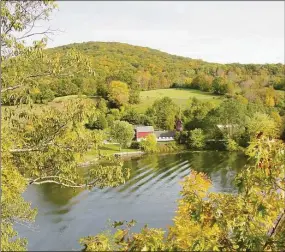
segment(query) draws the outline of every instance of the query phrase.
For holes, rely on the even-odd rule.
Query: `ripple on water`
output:
[[[179,192],[181,188],[179,181],[189,174],[192,169],[204,172],[209,175],[213,183],[211,190],[222,192],[236,192],[231,182],[235,174],[246,162],[239,156],[235,156],[230,153],[202,152],[200,153],[190,153],[146,156],[137,159],[125,161],[124,165],[131,168],[131,177],[125,184],[115,188],[94,188],[89,191],[85,190],[73,190],[69,188],[63,188],[53,185],[48,185],[29,188],[24,196],[35,207],[39,209],[35,224],[38,226],[38,233],[22,227],[16,227],[20,234],[29,240],[29,250],[66,250],[80,249],[78,238],[100,232],[107,228],[107,220],[129,220],[134,219],[139,222],[133,231],[138,231],[145,223],[152,227],[165,227],[172,224],[172,220],[177,206],[177,201],[180,197]]]

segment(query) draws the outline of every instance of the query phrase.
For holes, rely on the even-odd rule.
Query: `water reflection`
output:
[[[235,153],[230,154],[226,152],[196,152],[192,153],[187,153],[171,155],[160,155],[162,156],[153,155],[140,159],[133,160],[125,162],[125,166],[133,168],[130,180],[125,184],[116,189],[112,188],[107,189],[103,192],[107,193],[114,190],[121,193],[125,193],[131,195],[137,191],[143,192],[152,188],[157,184],[161,186],[169,185],[172,181],[176,182],[189,174],[190,170],[193,169],[208,174],[212,179],[215,184],[219,178],[219,190],[222,191],[229,192],[234,190],[231,183],[234,175],[239,169],[245,165],[246,159],[241,154]],[[139,190],[139,189],[143,188],[143,190]]]
[[[34,232],[23,227],[17,227],[21,235],[29,239],[29,250],[63,250],[80,249],[77,241],[81,237],[103,231],[106,227],[106,220],[127,220],[134,219],[138,221],[137,230],[147,223],[152,227],[161,227],[165,228],[172,223],[172,219],[175,213],[180,188],[179,181],[190,173],[192,169],[203,172],[209,175],[213,182],[212,191],[225,192],[233,192],[232,180],[234,176],[246,163],[246,158],[240,154],[223,152],[195,152],[189,153],[158,155],[151,155],[127,161],[123,164],[131,169],[131,177],[125,184],[118,187],[101,189],[95,188],[90,191],[81,189],[63,188],[57,185],[46,184],[41,186],[30,186],[24,196],[27,200],[32,202],[32,206],[37,207],[39,213],[36,220],[39,232]]]
[[[61,187],[56,184],[44,184],[39,187],[42,192],[44,202],[45,201],[51,202],[54,204],[59,206],[63,206],[67,204],[70,200],[84,190],[85,189],[77,188],[71,188]]]

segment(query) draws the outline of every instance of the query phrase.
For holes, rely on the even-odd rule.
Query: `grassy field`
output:
[[[65,101],[70,100],[71,100],[79,98],[85,98],[88,96],[84,95],[66,95],[68,96],[57,97],[51,102],[56,103]]]
[[[140,97],[141,101],[140,104],[134,105],[133,105],[139,112],[143,112],[149,107],[153,104],[156,99],[162,98],[166,96],[169,97],[178,105],[183,109],[187,107],[189,98],[191,97],[195,97],[200,100],[208,101],[212,101],[213,103],[218,104],[221,102],[224,97],[211,94],[212,93],[202,92],[198,90],[182,89],[177,89],[171,88],[173,89],[161,89],[155,90],[143,91],[140,93]]]
[[[103,155],[110,155],[115,153],[124,152],[130,152],[139,151],[136,149],[126,148],[122,148],[120,152],[120,149],[118,144],[105,144],[104,146],[100,147],[100,153]]]
[[[100,154],[105,156],[109,156],[115,154],[115,153],[126,152],[134,152],[139,150],[137,149],[126,148],[122,148],[120,152],[119,147],[119,145],[117,144],[105,144],[104,146],[100,147]],[[98,152],[95,150],[90,150],[85,154],[83,158],[85,162],[87,161],[91,161],[98,157]]]

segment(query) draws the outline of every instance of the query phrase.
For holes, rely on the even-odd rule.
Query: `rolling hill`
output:
[[[202,60],[193,59],[180,56],[173,55],[150,48],[131,45],[123,43],[113,42],[85,42],[83,43],[76,43],[49,49],[50,52],[58,52],[62,53],[71,48],[75,49],[90,57],[91,61],[96,73],[96,83],[103,85],[115,79],[125,82],[134,87],[145,90],[168,88],[175,84],[179,86],[189,85],[197,75],[209,76],[213,78],[217,76],[222,76],[237,83],[251,79],[265,79],[272,80],[277,77],[284,77],[284,65],[280,64],[267,64],[263,65],[257,64],[237,64],[239,63],[227,64],[209,63]]]

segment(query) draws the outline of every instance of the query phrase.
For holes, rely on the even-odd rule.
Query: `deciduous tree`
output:
[[[233,83],[232,83],[224,78],[225,77],[216,77],[213,81],[212,85],[213,89],[213,92],[216,94],[223,95],[227,93],[232,94],[234,89],[234,87]]]
[[[179,107],[173,102],[171,98],[167,97],[165,97],[155,101],[152,107],[147,110],[146,114],[151,117],[153,118],[155,124],[158,128],[166,130],[170,130],[174,129],[177,116],[178,116],[179,111]]]
[[[147,137],[140,142],[140,145],[143,150],[148,153],[153,153],[157,152],[158,148],[157,147],[157,140],[155,135],[153,134],[149,134]]]
[[[110,84],[109,89],[109,93],[108,97],[110,101],[114,103],[115,105],[119,107],[120,106],[125,105],[128,103],[129,99],[129,88],[127,84],[123,82],[117,81],[112,81]]]
[[[203,131],[204,130],[196,128],[198,129],[191,130],[189,133],[189,136],[188,143],[191,148],[198,149],[203,149],[205,145],[205,136]]]
[[[134,136],[134,130],[132,125],[127,122],[123,121],[115,121],[112,126],[111,128],[110,135],[113,140],[119,143],[120,149],[121,151],[121,147],[126,147],[130,146],[132,140]]]

